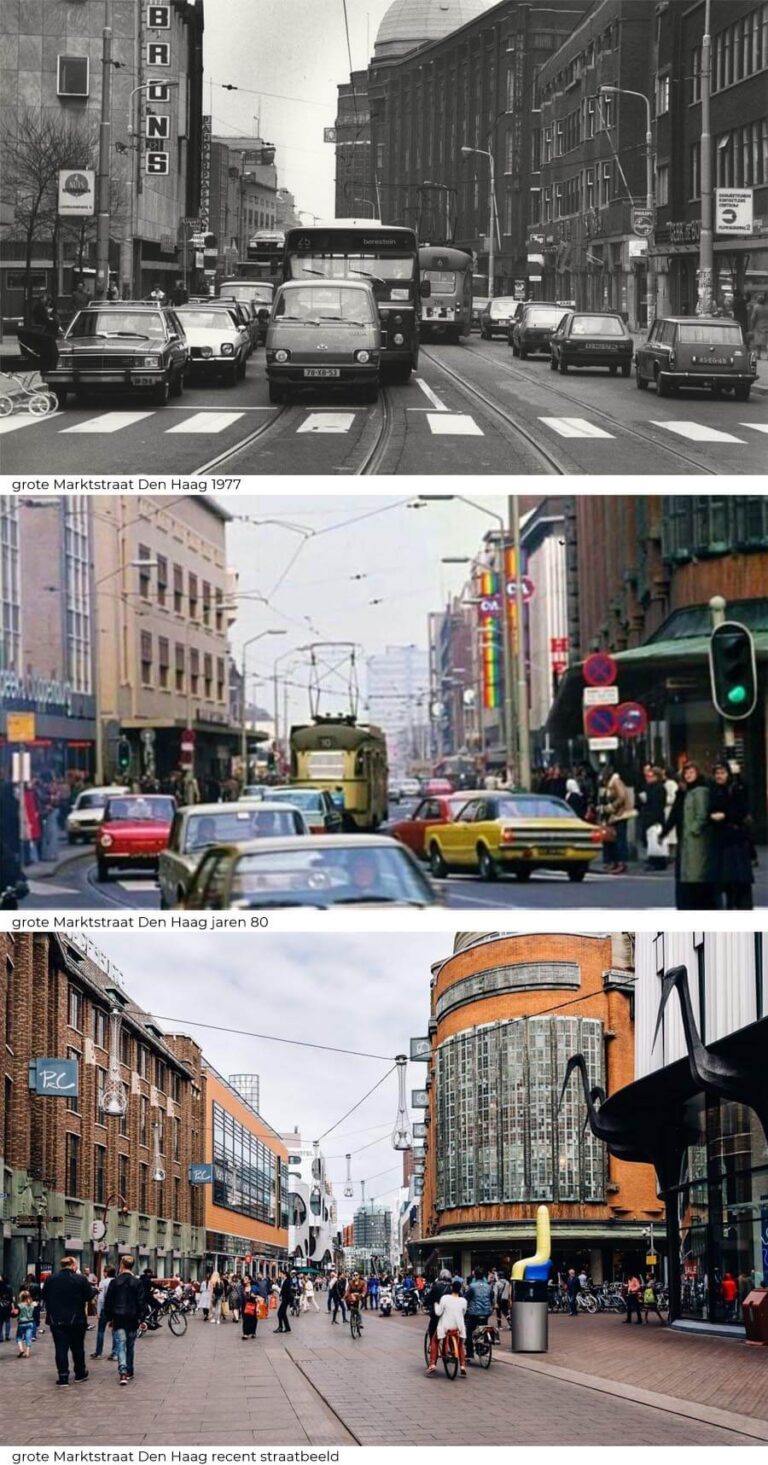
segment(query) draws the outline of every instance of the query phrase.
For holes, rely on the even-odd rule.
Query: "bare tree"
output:
[[[0,138],[3,160],[1,189],[3,202],[12,210],[13,223],[5,226],[7,231],[23,238],[25,253],[25,319],[28,324],[31,318],[34,245],[38,240],[51,240],[53,260],[57,258],[61,221],[58,211],[58,174],[61,169],[90,167],[93,161],[94,141],[82,128],[72,125],[68,120],[25,108],[12,125],[5,126]]]

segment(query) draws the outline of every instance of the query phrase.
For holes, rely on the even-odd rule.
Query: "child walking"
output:
[[[30,1358],[35,1324],[35,1305],[28,1290],[22,1288],[18,1297],[18,1316],[17,1331],[18,1357]]]

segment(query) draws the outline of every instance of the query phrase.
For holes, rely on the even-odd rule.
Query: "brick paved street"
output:
[[[0,1344],[1,1444],[300,1444],[395,1445],[554,1443],[661,1445],[759,1445],[768,1433],[754,1409],[766,1363],[764,1355],[725,1341],[690,1339],[648,1331],[625,1337],[616,1319],[578,1319],[570,1338],[565,1329],[568,1319],[553,1318],[552,1350],[546,1359],[515,1360],[504,1350],[488,1374],[472,1368],[467,1380],[425,1377],[422,1358],[423,1320],[367,1318],[363,1340],[354,1344],[346,1327],[331,1328],[325,1311],[299,1319],[289,1337],[275,1337],[270,1320],[245,1349],[235,1325],[212,1326],[193,1318],[185,1339],[174,1339],[166,1329],[142,1340],[137,1349],[136,1379],[127,1389],[119,1389],[113,1365],[105,1360],[90,1362],[90,1379],[67,1390],[56,1389],[51,1336],[39,1338],[31,1361],[17,1363],[14,1344]],[[681,1399],[709,1401],[691,1407],[661,1394],[673,1384]],[[714,1405],[743,1413],[722,1414],[715,1425],[705,1410]],[[744,1368],[741,1406],[737,1384],[740,1363]],[[611,1385],[623,1368],[632,1381]],[[560,1376],[566,1370],[579,1371],[579,1381]],[[650,1392],[627,1399],[635,1385]],[[733,1350],[734,1374],[722,1350]]]

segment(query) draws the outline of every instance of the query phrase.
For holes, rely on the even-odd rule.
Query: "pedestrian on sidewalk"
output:
[[[30,1293],[26,1288],[22,1288],[18,1296],[18,1312],[17,1331],[18,1357],[27,1359],[31,1357],[31,1346],[34,1335],[34,1318],[35,1306]]]
[[[574,1268],[570,1268],[567,1274],[566,1283],[566,1291],[568,1299],[570,1316],[575,1317],[578,1313],[578,1305],[577,1300],[582,1287]]]
[[[642,1302],[645,1315],[644,1322],[648,1325],[649,1317],[649,1312],[654,1312],[658,1318],[661,1325],[666,1327],[666,1321],[659,1310],[658,1293],[658,1288],[655,1278],[649,1273],[645,1279],[642,1297]]]
[[[13,1304],[13,1294],[10,1284],[4,1275],[0,1275],[0,1341],[11,1341],[11,1323]]]
[[[379,1275],[375,1274],[368,1279],[368,1296],[371,1310],[378,1311],[379,1304],[380,1282]]]
[[[768,351],[768,305],[765,294],[761,293],[757,297],[752,307],[749,319],[750,344],[760,360]]]
[[[752,885],[754,880],[752,862],[752,845],[749,802],[746,785],[735,777],[729,765],[722,760],[713,767],[713,780],[710,790],[709,816],[713,833],[713,877],[716,908],[747,910],[753,909]]]
[[[201,1285],[197,1300],[197,1309],[203,1312],[203,1320],[207,1323],[209,1319],[211,1304],[211,1294],[210,1279],[206,1278]]]
[[[712,848],[713,843],[712,824],[709,818],[710,806],[710,792],[697,764],[688,761],[682,770],[682,785],[678,791],[672,810],[662,827],[662,839],[674,830],[677,836],[675,876],[675,897],[677,909],[688,910],[714,909],[714,900]]]
[[[620,875],[627,873],[628,851],[628,824],[635,816],[629,791],[615,768],[609,763],[604,770],[599,801],[601,823],[604,829],[604,861],[609,874]]]
[[[277,1333],[288,1333],[292,1332],[288,1319],[288,1310],[292,1302],[294,1293],[293,1284],[289,1270],[284,1268],[282,1275],[282,1281],[280,1285],[280,1302],[277,1314],[278,1327],[273,1331]]]
[[[346,1323],[346,1306],[345,1302],[346,1286],[346,1280],[343,1273],[339,1273],[334,1282],[329,1295],[329,1303],[332,1304],[333,1310],[332,1323],[337,1325],[337,1315],[340,1308],[342,1317],[342,1323]]]
[[[69,1359],[71,1353],[75,1382],[89,1378],[85,1362],[85,1339],[87,1328],[86,1309],[93,1296],[93,1289],[85,1276],[77,1270],[75,1259],[70,1255],[61,1259],[59,1271],[48,1279],[44,1286],[43,1295],[48,1321],[53,1338],[59,1386],[69,1386]]]
[[[211,1303],[211,1319],[216,1325],[220,1325],[221,1321],[221,1311],[225,1293],[224,1284],[217,1269],[212,1275],[210,1283]]]
[[[316,1300],[314,1283],[311,1275],[308,1275],[305,1281],[303,1308],[305,1312],[309,1311],[311,1305],[318,1314],[320,1310]]]
[[[627,1284],[626,1303],[627,1315],[625,1320],[626,1326],[631,1324],[633,1314],[636,1314],[636,1323],[642,1325],[641,1304],[641,1296],[643,1289],[643,1284],[640,1277],[637,1273],[632,1273],[629,1278]]]
[[[227,1302],[232,1321],[236,1324],[240,1318],[241,1294],[241,1288],[234,1275],[230,1280],[229,1288],[227,1296]]]
[[[107,1324],[107,1320],[104,1314],[104,1300],[111,1281],[116,1276],[116,1268],[110,1265],[105,1268],[104,1273],[99,1283],[96,1300],[97,1320],[97,1336],[95,1350],[90,1356],[94,1359],[102,1357],[103,1353],[105,1335]],[[109,1356],[111,1361],[117,1357],[113,1349]]]
[[[238,1308],[242,1318],[242,1338],[253,1338],[256,1334],[259,1310],[259,1297],[251,1281],[250,1277],[246,1276],[239,1291]]]
[[[140,1280],[133,1275],[134,1256],[124,1255],[120,1261],[120,1269],[118,1275],[112,1279],[105,1295],[104,1308],[107,1323],[111,1323],[114,1351],[117,1355],[119,1384],[124,1387],[134,1375],[134,1348],[139,1327],[142,1305],[142,1286]]]
[[[332,1306],[332,1295],[337,1279],[337,1272],[333,1270],[328,1274],[327,1283],[327,1296],[326,1309],[330,1314]]]

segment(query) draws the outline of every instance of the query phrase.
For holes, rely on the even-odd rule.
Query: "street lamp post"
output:
[[[489,209],[489,252],[488,257],[489,267],[488,294],[491,300],[494,294],[495,253],[496,235],[496,208],[494,158],[492,151],[464,145],[461,149],[462,154],[478,154],[489,158],[490,204]]]
[[[653,165],[652,111],[650,98],[645,94],[631,89],[608,85],[601,85],[599,89],[601,95],[609,93],[636,97],[644,102],[646,111],[645,159],[646,163],[646,207],[655,223],[655,195]],[[656,315],[656,289],[655,270],[652,262],[653,226],[648,238],[647,271],[647,327],[650,328]]]
[[[246,640],[242,649],[242,688],[243,702],[241,726],[241,757],[243,784],[248,784],[248,757],[247,708],[247,649],[251,645],[267,636],[283,635],[287,634],[286,630],[281,628],[270,628]]]
[[[105,0],[105,22],[102,35],[102,88],[100,112],[96,250],[96,267],[95,290],[96,297],[106,298],[109,281],[110,207],[111,155],[112,20],[112,0]]]
[[[704,31],[701,48],[701,131],[700,154],[701,220],[699,257],[697,315],[710,316],[713,310],[713,285],[714,257],[713,234],[713,168],[711,122],[711,0],[705,0]]]

